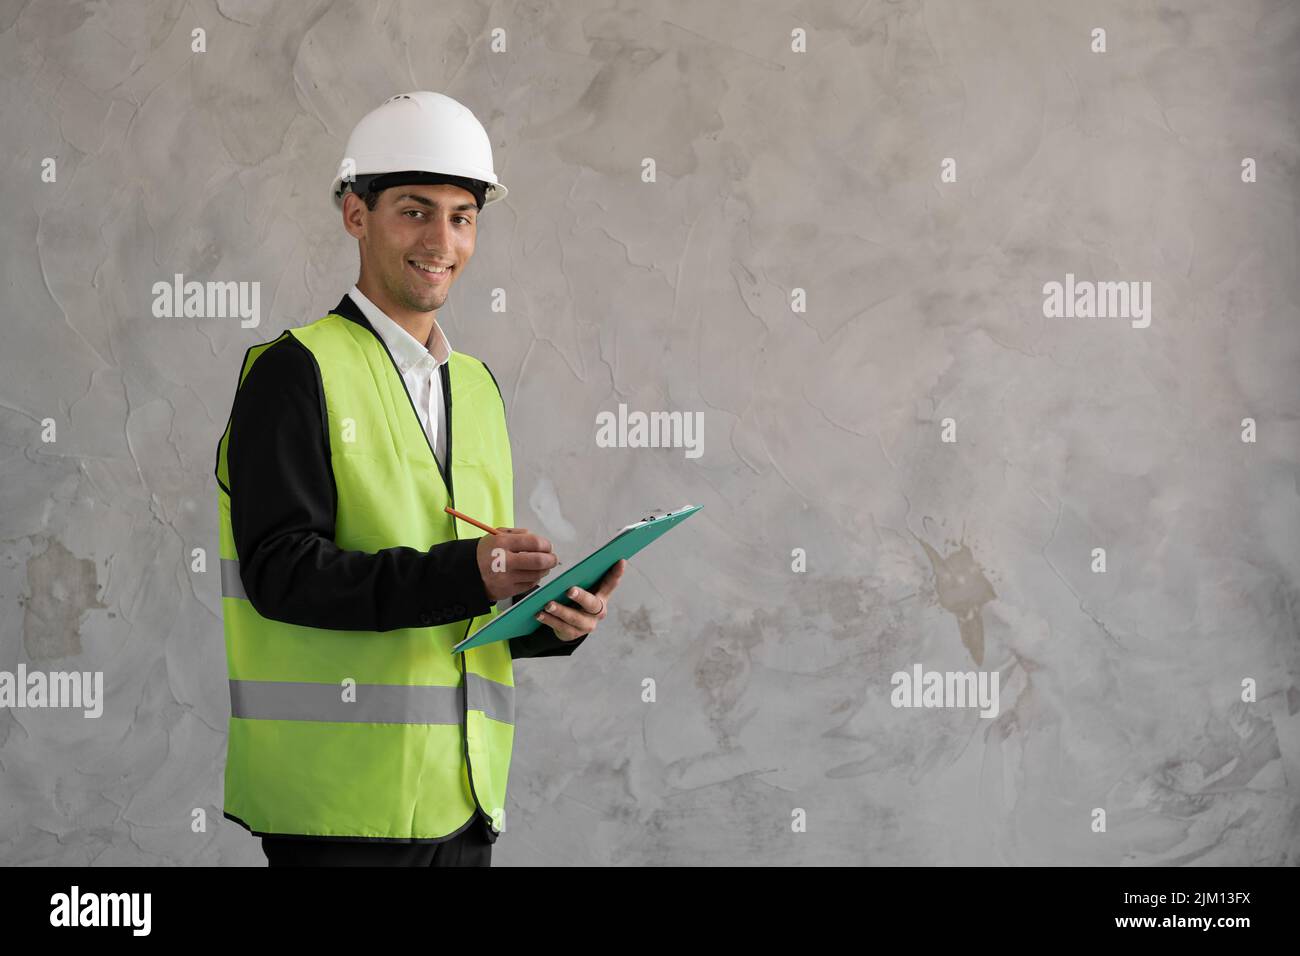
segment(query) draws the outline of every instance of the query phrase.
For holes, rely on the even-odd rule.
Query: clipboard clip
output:
[[[620,530],[620,534],[637,527],[652,523],[657,520],[673,516],[679,512],[688,510],[691,506],[685,504],[678,512],[655,509],[640,521],[630,525],[625,526]]]
[[[655,520],[673,515],[677,512],[660,509],[653,509],[649,515],[642,519],[643,522],[652,522]],[[685,505],[677,511],[683,511],[691,506]]]

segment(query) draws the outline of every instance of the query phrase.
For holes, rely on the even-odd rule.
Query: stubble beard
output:
[[[440,309],[446,301],[448,289],[430,289],[421,294],[421,290],[411,285],[421,280],[415,277],[408,278],[404,275],[409,269],[406,258],[401,259],[402,279],[388,284],[388,295],[404,309],[421,312],[431,312]]]

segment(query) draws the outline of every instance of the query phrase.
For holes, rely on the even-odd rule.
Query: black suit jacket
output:
[[[261,353],[238,391],[232,407],[227,462],[232,487],[231,522],[245,591],[254,608],[264,617],[310,627],[380,631],[474,618],[492,607],[477,565],[477,538],[439,543],[425,551],[400,546],[373,553],[340,549],[334,540],[337,497],[327,443],[327,418],[319,369],[312,352],[288,335]],[[545,624],[510,642],[511,658],[568,656],[587,638],[564,642]],[[346,295],[335,311],[379,336],[352,300]],[[448,433],[447,460],[454,435]],[[446,367],[440,368],[446,392]],[[511,598],[516,604],[528,591]]]

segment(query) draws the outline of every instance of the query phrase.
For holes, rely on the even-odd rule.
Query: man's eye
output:
[[[412,210],[406,210],[404,214],[408,214],[423,215],[423,212],[420,210],[410,209]]]

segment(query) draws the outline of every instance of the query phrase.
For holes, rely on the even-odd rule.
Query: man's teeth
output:
[[[443,274],[449,271],[448,267],[433,267],[424,265],[415,261],[411,261],[411,264],[423,271],[438,275]]]

